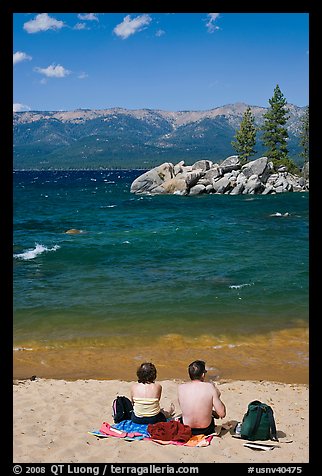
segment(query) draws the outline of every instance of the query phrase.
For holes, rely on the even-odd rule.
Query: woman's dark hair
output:
[[[137,375],[139,384],[140,383],[152,383],[155,381],[157,374],[156,367],[151,363],[142,363],[140,367],[137,370]]]
[[[205,362],[200,360],[196,360],[189,365],[188,369],[189,375],[191,380],[196,380],[200,379],[203,373],[206,373],[205,364]]]

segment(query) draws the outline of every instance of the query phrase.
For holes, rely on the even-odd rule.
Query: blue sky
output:
[[[133,109],[149,108],[171,111],[194,110],[206,110],[237,102],[266,107],[277,83],[288,102],[302,107],[309,104],[309,13],[62,13],[53,13],[14,13],[13,18],[14,29],[13,46],[13,99],[15,111],[30,110],[72,110],[80,108],[99,109],[118,107]]]

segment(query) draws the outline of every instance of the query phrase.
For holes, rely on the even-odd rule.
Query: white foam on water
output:
[[[244,287],[253,285],[255,283],[243,283],[245,284],[235,285],[229,285],[229,288],[232,289],[240,289]]]
[[[19,347],[15,347],[14,346],[13,351],[32,351],[33,349],[34,348]]]
[[[36,245],[34,249],[30,249],[22,253],[16,254],[14,254],[14,258],[25,260],[30,260],[35,258],[39,255],[45,252],[48,252],[55,251],[61,247],[59,245],[55,245],[51,248],[47,248],[47,247],[41,244],[35,243],[35,245]]]
[[[224,344],[222,345],[216,345],[211,347],[214,349],[221,349],[225,347],[232,348],[238,347],[244,344]]]

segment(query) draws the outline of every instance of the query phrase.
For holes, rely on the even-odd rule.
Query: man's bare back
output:
[[[192,428],[206,428],[211,424],[214,411],[216,418],[224,418],[226,414],[226,408],[220,398],[220,392],[214,383],[204,382],[206,371],[204,371],[201,375],[187,383],[182,384],[178,386],[178,399],[182,414],[182,420],[184,424],[188,425]]]

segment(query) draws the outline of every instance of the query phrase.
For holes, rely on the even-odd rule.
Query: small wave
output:
[[[269,215],[272,217],[286,217],[290,216],[290,213],[288,212],[286,212],[283,214],[279,212],[276,212]]]
[[[19,347],[15,347],[14,346],[13,351],[32,351],[33,349],[34,348]]]
[[[36,245],[34,249],[30,249],[22,253],[16,254],[14,254],[14,258],[25,260],[30,260],[35,258],[39,255],[45,252],[55,251],[61,247],[58,245],[53,246],[52,248],[48,248],[40,244],[36,243]]]
[[[225,347],[232,348],[238,347],[242,345],[243,344],[225,344],[221,345],[216,345],[211,347],[214,349],[221,349]]]
[[[245,284],[233,285],[229,285],[229,288],[232,289],[239,289],[244,287],[253,285],[255,283],[243,283]]]

